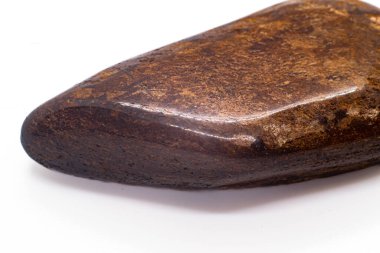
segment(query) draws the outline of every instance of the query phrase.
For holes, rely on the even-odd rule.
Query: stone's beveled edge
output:
[[[287,153],[299,150],[314,149],[336,144],[348,142],[355,138],[365,139],[380,135],[380,127],[378,87],[380,83],[375,79],[371,79],[368,84],[361,89],[357,89],[321,100],[288,108],[261,118],[244,122],[226,121],[215,121],[195,119],[186,115],[179,115],[166,110],[159,110],[128,104],[97,104],[95,100],[81,100],[68,102],[67,98],[71,96],[70,90],[50,101],[38,108],[34,114],[34,120],[44,121],[49,114],[69,108],[84,107],[112,110],[109,117],[115,117],[121,113],[137,120],[140,125],[135,127],[142,130],[135,138],[143,138],[147,141],[161,144],[164,140],[167,146],[174,142],[181,149],[220,155],[230,157],[255,157],[263,155]],[[150,124],[155,124],[154,131],[161,134],[147,134],[145,127]],[[187,139],[187,142],[176,143],[180,135]],[[308,120],[296,115],[308,115]]]
[[[43,166],[66,173],[82,177],[120,183],[165,187],[181,189],[223,189],[272,185],[292,183],[339,174],[363,168],[380,162],[380,137],[372,139],[364,139],[357,142],[328,146],[322,149],[297,151],[284,154],[270,154],[248,158],[234,158],[221,155],[180,149],[176,146],[153,143],[133,135],[133,129],[139,128],[129,116],[122,113],[115,117],[111,116],[113,112],[107,109],[92,107],[72,107],[50,114],[48,121],[35,121],[32,114],[24,123],[22,134],[22,144],[29,155]],[[186,141],[178,137],[178,142]],[[142,130],[154,130],[150,128]],[[260,148],[259,142],[256,148]]]

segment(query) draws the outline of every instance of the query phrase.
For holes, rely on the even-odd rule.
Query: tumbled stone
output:
[[[121,183],[191,189],[246,187],[291,183],[338,174],[364,168],[380,161],[380,10],[360,1],[307,0],[285,2],[231,23],[118,64],[97,74],[42,105],[30,114],[25,121],[22,130],[22,143],[27,153],[39,163],[49,168],[78,176]]]

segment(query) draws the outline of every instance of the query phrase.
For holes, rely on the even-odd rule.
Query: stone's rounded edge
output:
[[[125,113],[121,113],[104,108],[86,106],[61,108],[56,111],[49,111],[43,105],[32,112],[24,121],[21,132],[21,143],[26,152],[31,158],[45,167],[71,175],[110,182],[116,182],[134,185],[141,185],[182,189],[202,189],[213,188],[213,184],[218,185],[227,177],[223,171],[218,171],[214,168],[210,170],[215,164],[215,158],[209,155],[186,151],[167,145],[149,142],[138,137],[138,131],[133,133],[133,129],[138,129],[142,132],[149,132],[153,129],[142,129],[143,125],[134,125]],[[130,122],[134,126],[127,126]],[[120,120],[116,117],[125,118]],[[222,166],[221,162],[216,163]]]
[[[29,132],[30,125],[31,123],[31,119],[33,112],[27,116],[23,122],[21,129],[20,137],[20,141],[22,146],[24,150],[28,155],[31,158],[36,161],[35,157],[31,151],[30,149],[30,145],[32,145],[31,135],[27,132]]]
[[[315,150],[298,151],[285,154],[274,154],[253,158],[231,158],[223,155],[211,154],[180,149],[175,145],[160,143],[155,143],[142,139],[141,133],[155,132],[152,126],[132,117],[124,112],[116,114],[110,109],[86,106],[70,107],[62,107],[58,110],[52,111],[42,106],[33,111],[26,119],[22,127],[21,141],[28,155],[45,167],[76,176],[110,182],[116,182],[126,184],[194,190],[198,189],[217,189],[240,188],[284,184],[304,181],[343,173],[363,168],[376,163],[380,161],[380,137],[372,140],[361,140],[357,143],[342,144]],[[260,141],[256,145],[262,148]]]
[[[35,143],[39,138],[44,131],[47,132],[51,130],[47,128],[44,129],[40,128],[36,132],[35,130],[37,125],[42,116],[41,111],[41,107],[43,110],[43,104],[34,110],[27,116],[23,122],[21,129],[20,138],[21,144],[24,150],[28,155],[31,158],[35,161],[47,167],[48,167],[48,164],[44,163],[42,158],[43,156],[35,146]]]

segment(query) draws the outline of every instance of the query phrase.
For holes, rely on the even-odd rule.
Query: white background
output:
[[[380,252],[380,166],[358,172],[332,178],[287,186],[228,191],[188,192],[127,186],[81,179],[47,170],[30,159],[22,149],[19,141],[20,129],[23,120],[31,110],[48,99],[101,70],[118,62],[242,17],[277,2],[273,1],[234,0],[228,1],[164,1],[150,0],[128,1],[0,1],[0,33],[1,137],[0,147],[1,163],[0,186],[0,252],[132,252],[303,252]],[[380,5],[380,1],[374,0],[370,3]]]

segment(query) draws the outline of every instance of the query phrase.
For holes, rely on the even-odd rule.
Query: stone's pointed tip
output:
[[[248,187],[296,182],[338,174],[366,167],[380,161],[380,106],[379,83],[380,11],[375,7],[356,1],[307,0],[291,2],[303,5],[281,4],[224,26],[156,50],[116,65],[103,71],[39,107],[28,116],[22,127],[21,140],[23,147],[32,158],[46,167],[77,176],[122,183],[189,189]]]

